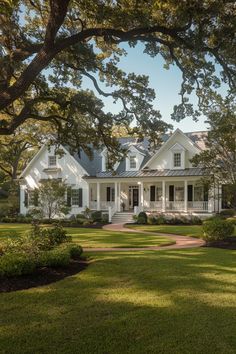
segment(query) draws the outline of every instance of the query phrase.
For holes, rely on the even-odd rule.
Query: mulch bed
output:
[[[63,279],[67,277],[78,273],[85,269],[89,265],[88,261],[79,259],[80,260],[75,260],[71,261],[68,267],[62,268],[48,268],[46,267],[42,268],[38,268],[33,274],[0,279],[0,293],[5,292],[9,292],[37,287],[45,285],[50,284]]]
[[[205,245],[205,247],[221,248],[224,249],[236,250],[236,237],[228,237],[227,239],[220,241],[215,241]]]

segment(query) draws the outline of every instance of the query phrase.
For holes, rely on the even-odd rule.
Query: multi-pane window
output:
[[[174,167],[181,167],[181,153],[174,153]]]
[[[72,189],[71,192],[71,201],[72,203],[70,204],[75,205],[79,205],[79,190],[77,189]]]
[[[136,156],[135,155],[131,155],[130,158],[130,168],[135,169],[136,167]]]
[[[77,189],[71,189],[71,205],[73,206],[77,206],[82,207],[83,205],[83,193],[81,188]]]
[[[56,156],[57,155],[52,155],[48,157],[48,164],[50,167],[55,166],[56,166],[57,161]]]

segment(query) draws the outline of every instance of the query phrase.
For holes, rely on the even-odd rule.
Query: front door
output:
[[[133,189],[133,209],[134,207],[139,205],[139,190],[140,189],[137,188]]]
[[[140,205],[139,204],[139,190],[138,186],[129,186],[129,208],[132,209],[136,206]]]

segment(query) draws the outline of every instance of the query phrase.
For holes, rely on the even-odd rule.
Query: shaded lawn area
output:
[[[148,232],[167,233],[180,235],[192,237],[201,238],[203,233],[202,229],[202,225],[137,225],[133,224],[135,225],[126,225],[126,227],[137,230],[140,230]],[[236,236],[236,226],[235,229],[234,235]]]
[[[158,246],[162,246],[171,244],[175,243],[170,239],[168,237],[164,237],[156,235],[150,235],[132,232],[128,233],[127,232],[109,231],[100,229],[88,228],[66,228],[68,235],[71,235],[73,241],[79,243],[83,248],[98,247],[102,248],[105,247],[137,247]],[[30,229],[30,224],[0,224],[0,242],[8,237],[16,237],[17,233],[20,234]]]
[[[0,343],[0,353],[68,353],[95,354],[113,353],[117,354],[130,353],[141,354],[145,353],[204,354],[234,354],[236,346],[235,326],[236,320],[236,286],[235,282],[236,272],[236,251],[200,248],[188,250],[170,250],[120,253],[122,252],[93,254],[92,262],[87,269],[78,274],[48,286],[0,295],[0,316],[1,320]]]

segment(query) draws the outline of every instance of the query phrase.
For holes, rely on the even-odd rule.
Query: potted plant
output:
[[[124,212],[125,208],[125,203],[123,201],[121,204],[122,211]]]

